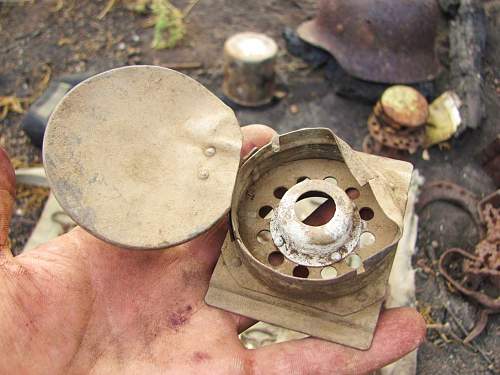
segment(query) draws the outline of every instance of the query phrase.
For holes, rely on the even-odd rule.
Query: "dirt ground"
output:
[[[172,66],[180,63],[199,64],[200,68],[180,70],[200,81],[219,96],[222,76],[222,49],[224,40],[235,32],[248,30],[264,32],[275,38],[281,48],[277,69],[280,80],[287,88],[288,96],[279,102],[261,109],[234,108],[241,124],[260,123],[269,125],[281,133],[304,127],[325,126],[330,128],[359,150],[366,130],[366,120],[371,111],[370,105],[339,97],[332,91],[335,83],[327,80],[322,69],[311,69],[303,62],[287,53],[281,34],[286,25],[293,28],[314,14],[314,1],[280,0],[245,1],[201,0],[191,12],[187,21],[187,35],[177,48],[159,51],[150,48],[153,30],[145,27],[148,18],[125,9],[118,3],[102,20],[97,17],[108,1],[87,1],[63,0],[56,11],[56,2],[46,1],[36,2],[0,2],[0,96],[13,95],[31,100],[39,96],[48,82],[62,75],[88,71],[98,72],[127,64],[149,64]],[[431,160],[424,160],[420,151],[412,157],[412,161],[427,181],[446,179],[464,186],[481,197],[494,190],[494,185],[476,161],[476,157],[484,147],[500,130],[498,123],[500,108],[499,92],[500,50],[500,1],[484,1],[488,22],[487,46],[485,55],[484,94],[487,116],[480,129],[469,131],[451,142],[448,150],[435,147],[429,150]],[[477,312],[475,307],[458,295],[446,290],[445,299],[439,297],[435,273],[426,271],[421,265],[435,266],[429,258],[429,248],[433,248],[438,255],[449,247],[458,246],[472,251],[479,238],[466,214],[446,203],[436,203],[425,209],[420,218],[418,249],[416,254],[418,307],[432,323],[450,323],[458,336],[464,337],[443,306],[447,301],[466,329],[472,328]],[[419,351],[418,374],[488,374],[499,370],[500,364],[498,315],[490,318],[486,331],[470,346],[429,329],[428,340]],[[0,146],[5,147],[17,167],[41,163],[41,151],[34,147],[20,128],[21,114],[10,113],[0,123]],[[20,187],[11,233],[14,252],[20,252],[39,215],[47,192]],[[177,1],[176,5],[183,7],[188,1]]]

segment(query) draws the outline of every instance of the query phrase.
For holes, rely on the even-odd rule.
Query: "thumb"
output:
[[[15,190],[15,175],[9,159],[5,151],[0,146],[0,255],[1,257],[6,250],[10,255],[10,251],[8,248],[8,234],[11,217],[14,204]]]

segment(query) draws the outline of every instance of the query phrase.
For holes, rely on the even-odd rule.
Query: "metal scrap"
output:
[[[368,120],[368,129],[370,134],[366,138],[363,146],[365,152],[373,153],[402,158],[407,153],[412,153],[416,152],[418,148],[424,144],[425,138],[425,125],[429,112],[429,107],[426,99],[416,90],[408,86],[397,85],[387,89],[375,106],[373,111]]]
[[[498,293],[500,286],[500,189],[479,202],[476,196],[469,191],[452,183],[444,181],[437,181],[425,187],[419,203],[419,210],[434,201],[443,200],[454,204],[464,209],[472,218],[481,235],[481,241],[475,246],[474,254],[459,248],[452,248],[445,251],[439,258],[439,271],[452,287],[481,305],[480,317],[472,331],[464,338],[464,343],[470,342],[482,332],[486,325],[489,314],[500,312],[500,297]],[[462,274],[461,281],[451,274],[448,267],[453,257],[462,258]],[[493,297],[485,292],[484,283],[490,283],[497,295]]]

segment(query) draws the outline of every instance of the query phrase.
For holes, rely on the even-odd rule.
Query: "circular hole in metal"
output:
[[[299,183],[309,179],[310,178],[306,176],[302,176],[297,179],[297,183]]]
[[[262,218],[268,218],[271,213],[272,213],[273,209],[271,206],[266,205],[266,206],[261,207],[258,212],[259,216]]]
[[[336,207],[334,200],[326,193],[319,191],[309,191],[302,194],[297,200],[294,207],[296,217],[305,224],[311,226],[322,226],[329,222],[333,217],[335,213]]]
[[[355,254],[352,254],[346,258],[346,264],[350,267],[354,269],[360,268],[359,267],[362,265],[362,261],[359,255]]]
[[[284,262],[284,256],[281,252],[277,251],[273,251],[275,252],[270,253],[268,257],[268,261],[271,266],[276,267],[280,265]]]
[[[281,186],[274,190],[274,196],[279,199],[281,199],[287,191],[289,189],[285,188],[287,187]]]
[[[336,277],[338,273],[336,269],[335,268],[331,266],[327,266],[322,269],[320,273],[322,278],[325,279],[331,279]]]
[[[345,190],[345,191],[347,195],[348,195],[350,199],[354,200],[358,198],[359,198],[360,194],[359,190],[353,187],[350,187]]]
[[[324,178],[324,180],[333,184],[336,185],[338,184],[338,182],[336,178],[332,176],[327,176],[329,177]]]
[[[375,235],[372,233],[368,231],[364,232],[360,235],[360,246],[361,248],[369,246],[374,244],[375,242]]]
[[[374,213],[372,209],[368,207],[364,207],[359,210],[360,218],[366,221],[367,221],[371,220],[374,216]]]
[[[307,278],[309,275],[309,269],[306,267],[301,265],[297,265],[293,270],[293,276],[301,278]]]
[[[272,238],[271,234],[269,230],[262,230],[257,233],[257,240],[259,243],[264,244],[271,242]]]

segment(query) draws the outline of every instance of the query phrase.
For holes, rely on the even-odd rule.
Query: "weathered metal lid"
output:
[[[412,87],[400,85],[394,85],[385,90],[380,100],[383,113],[393,122],[406,127],[417,127],[422,126],[426,122],[428,115],[428,103],[424,96]]]
[[[186,241],[207,230],[228,211],[240,160],[241,134],[237,120],[232,110],[195,80],[173,70],[151,66],[134,66],[115,69],[97,75],[83,82],[68,93],[52,114],[45,135],[43,153],[45,169],[54,194],[61,205],[78,224],[101,239],[127,248],[150,249],[169,247]]]

